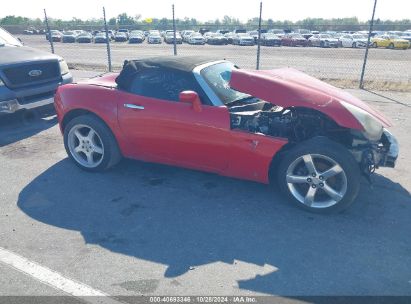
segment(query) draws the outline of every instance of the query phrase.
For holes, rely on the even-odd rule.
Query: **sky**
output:
[[[70,19],[74,17],[82,19],[100,18],[102,14],[102,5],[106,7],[107,18],[115,17],[124,11],[131,16],[140,15],[144,18],[171,18],[171,5],[175,3],[176,18],[192,17],[202,21],[216,20],[226,15],[238,18],[244,21],[258,16],[260,0],[72,0],[68,1],[56,0],[2,0],[0,7],[0,18],[9,15],[16,15],[34,18],[42,18],[44,7],[50,17],[62,19]],[[309,17],[332,18],[357,17],[362,21],[370,20],[374,1],[375,0],[266,0],[263,3],[263,19],[284,20],[296,21]],[[411,18],[411,0],[377,0],[376,18],[394,20]]]

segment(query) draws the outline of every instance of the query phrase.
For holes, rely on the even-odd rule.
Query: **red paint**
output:
[[[150,162],[155,162],[217,173],[223,175],[267,183],[270,164],[275,154],[287,143],[286,139],[230,129],[230,114],[225,106],[218,107],[199,104],[196,92],[185,92],[180,95],[181,102],[165,101],[131,94],[117,89],[115,82],[116,74],[107,74],[81,83],[64,85],[58,89],[55,98],[55,105],[61,129],[64,116],[74,110],[85,110],[93,113],[102,119],[112,131],[118,143],[123,156]],[[340,104],[340,99],[362,108],[387,124],[382,115],[373,110],[356,98],[293,69],[280,69],[271,71],[256,71],[234,70],[231,79],[231,87],[284,107],[295,106],[314,108],[326,114],[342,126],[358,129],[362,128],[358,121]],[[124,103],[144,107],[144,110],[125,108]]]
[[[347,128],[363,130],[363,127],[351,113],[342,106],[341,101],[351,104],[366,111],[378,120],[386,127],[391,126],[391,122],[379,112],[373,109],[361,100],[342,90],[332,86],[297,70],[290,68],[281,68],[283,69],[254,71],[241,69],[233,70],[231,75],[230,86],[239,91],[255,96],[264,100],[283,107],[302,107],[315,109],[327,115],[339,125]]]
[[[104,87],[88,81],[87,83],[66,85],[59,88],[55,98],[55,105],[60,126],[65,115],[71,111],[77,109],[87,110],[96,114],[109,126],[117,140],[123,156],[140,160],[178,166],[221,174],[227,176],[268,183],[268,170],[272,159],[276,153],[288,141],[284,139],[231,130],[229,113],[226,107],[217,107],[201,105],[201,111],[196,111],[191,103],[166,101],[130,94],[116,89],[106,83]],[[143,106],[145,110],[136,110],[124,107],[125,103]],[[101,83],[101,77],[97,80]]]

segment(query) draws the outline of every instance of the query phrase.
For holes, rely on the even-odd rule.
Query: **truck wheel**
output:
[[[280,189],[293,204],[310,212],[321,213],[339,212],[346,209],[355,199],[360,189],[359,180],[361,176],[359,167],[353,156],[345,147],[326,138],[322,137],[318,137],[303,142],[291,149],[287,151],[281,159],[277,174],[278,183]]]

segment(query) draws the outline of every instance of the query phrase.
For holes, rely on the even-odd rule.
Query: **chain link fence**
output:
[[[78,69],[109,71],[119,71],[124,60],[156,56],[173,55],[181,56],[186,55],[198,55],[230,60],[242,68],[253,69],[271,69],[283,67],[292,67],[337,86],[345,88],[356,88],[361,87],[360,81],[367,49],[344,45],[339,41],[337,47],[317,47],[308,38],[303,46],[284,46],[284,39],[281,46],[267,46],[263,39],[264,33],[274,28],[266,23],[261,24],[261,12],[255,23],[222,25],[218,24],[205,24],[187,25],[182,22],[175,22],[173,5],[171,12],[174,27],[168,27],[153,28],[150,23],[144,23],[137,25],[125,25],[120,28],[124,30],[138,30],[147,31],[156,29],[161,31],[170,30],[177,36],[189,30],[203,34],[207,32],[254,31],[257,35],[252,46],[233,45],[232,37],[228,36],[227,42],[220,45],[212,45],[205,41],[194,44],[186,40],[179,44],[176,38],[173,43],[166,43],[163,36],[160,44],[149,44],[146,38],[142,43],[132,44],[127,41],[117,43],[113,36],[115,32],[119,30],[119,26],[107,25],[104,8],[101,14],[102,18],[92,26],[79,24],[72,25],[68,28],[57,28],[48,18],[44,10],[46,35],[25,35],[21,37],[26,45],[53,52],[65,58],[71,68]],[[373,39],[370,37],[371,44],[368,50],[368,59],[364,71],[363,88],[374,90],[386,90],[411,91],[411,49],[401,49],[384,47],[372,48]],[[300,32],[307,38],[317,32],[324,32],[338,37],[341,32],[340,39],[345,34],[361,31],[367,36],[369,29],[368,25],[349,24],[344,26],[336,24],[316,25],[306,27],[306,33],[291,24],[282,29],[286,33]],[[46,37],[52,37],[52,30],[69,31],[84,30],[95,34],[98,31],[106,33],[109,38],[99,44],[94,37],[90,42],[81,43],[75,39],[52,39],[48,42]],[[382,33],[393,29],[392,25],[377,25],[373,27]],[[24,29],[20,27],[10,27],[4,27],[12,33],[22,33]],[[411,24],[401,24],[402,30],[411,29]]]

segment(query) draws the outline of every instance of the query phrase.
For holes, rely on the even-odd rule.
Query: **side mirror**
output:
[[[197,93],[193,91],[184,91],[179,94],[179,98],[180,102],[188,103],[192,104],[193,109],[197,112],[201,112],[202,110],[201,100],[200,99]]]

